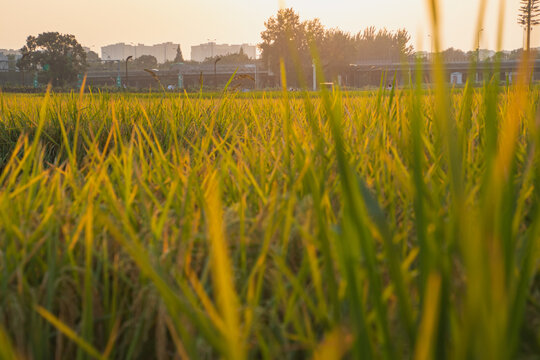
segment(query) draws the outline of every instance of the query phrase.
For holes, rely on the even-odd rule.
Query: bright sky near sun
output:
[[[319,18],[326,27],[336,27],[355,33],[369,26],[384,27],[391,29],[406,28],[412,36],[412,45],[418,50],[430,50],[431,25],[427,13],[427,0],[231,0],[62,0],[5,0],[0,13],[0,48],[21,48],[27,36],[49,31],[74,34],[80,43],[97,51],[101,46],[119,42],[153,44],[169,41],[181,43],[184,56],[189,57],[190,46],[213,40],[219,43],[258,43],[266,19],[276,13],[281,3],[293,8],[300,13],[302,19]],[[443,20],[442,35],[443,47],[454,47],[466,50],[476,48],[475,37],[480,0],[440,0]],[[524,32],[516,22],[519,0],[506,0],[503,49],[514,49],[522,46]],[[487,0],[487,6],[481,48],[496,49],[499,5],[500,0]],[[540,46],[540,41],[534,36],[532,47]]]

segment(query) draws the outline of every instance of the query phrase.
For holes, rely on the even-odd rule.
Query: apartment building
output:
[[[167,61],[172,61],[176,58],[177,49],[180,45],[180,44],[169,42],[154,45],[134,44],[130,44],[120,43],[101,47],[101,60],[125,60],[128,56],[132,56],[133,58],[137,58],[143,55],[151,55],[155,57],[159,63],[163,63]]]

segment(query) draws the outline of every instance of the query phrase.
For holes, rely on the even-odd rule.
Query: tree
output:
[[[177,48],[176,56],[175,57],[174,62],[178,63],[179,62],[184,62],[184,60],[183,55],[180,46],[180,44]]]
[[[375,27],[370,27],[355,36],[355,42],[357,55],[359,60],[368,61],[376,61],[399,62],[403,57],[407,57],[412,54],[413,48],[409,44],[410,40],[410,36],[406,30],[402,29],[395,32],[391,32],[384,28],[377,31]]]
[[[91,50],[88,52],[87,53],[87,63],[98,63],[102,60],[98,57],[100,56],[95,52]]]
[[[77,82],[77,75],[84,71],[87,67],[85,51],[76,39],[74,35],[68,34],[61,34],[57,32],[45,32],[36,37],[32,36],[28,36],[25,46],[21,49],[22,57],[17,63],[18,68],[26,70],[38,70],[41,81],[50,82],[55,86],[73,83]]]
[[[247,64],[251,62],[249,58],[246,54],[236,53],[232,53],[234,54],[229,54],[222,56],[216,56],[207,58],[202,62],[205,63],[209,63],[213,64],[219,57],[220,64]]]
[[[354,63],[357,59],[357,53],[354,38],[351,34],[338,29],[331,29],[326,32],[320,51],[321,62],[326,75],[328,78],[333,79],[341,73],[345,72],[351,63]]]
[[[138,68],[142,68],[151,69],[156,67],[157,65],[157,60],[154,56],[150,55],[142,55],[134,60],[133,62],[134,66]]]
[[[470,56],[468,55],[463,51],[459,49],[455,49],[451,47],[442,52],[442,56],[445,61],[448,62],[465,62],[470,60]]]
[[[301,22],[299,15],[291,8],[279,10],[276,16],[270,17],[265,23],[266,30],[261,33],[261,37],[263,42],[258,45],[262,52],[262,60],[269,68],[273,73],[280,73],[280,62],[283,61],[287,77],[287,82],[292,85],[298,85],[298,75],[309,74],[312,64],[312,59],[310,49],[310,44],[315,44],[320,51],[324,38],[326,30],[319,20],[315,19]]]
[[[288,78],[287,81],[291,83],[292,77],[296,73],[293,60],[294,52],[301,53],[305,53],[305,44],[301,43],[305,39],[304,34],[304,26],[300,20],[299,15],[291,8],[280,9],[276,15],[269,18],[265,23],[266,30],[261,33],[262,43],[258,45],[262,52],[262,58],[272,72],[279,74],[281,58],[283,60]]]
[[[295,85],[296,76],[300,74],[310,74],[312,65],[311,46],[313,45],[319,54],[324,72],[327,78],[333,79],[346,72],[350,64],[362,61],[391,61],[398,62],[412,54],[413,49],[410,45],[410,36],[407,31],[403,29],[393,32],[383,29],[378,31],[373,27],[368,28],[354,36],[339,29],[326,29],[318,19],[301,21],[299,15],[291,8],[279,10],[276,16],[270,17],[265,23],[266,30],[261,33],[262,43],[258,44],[262,52],[262,60],[272,72],[279,73],[281,58],[285,66],[288,83]]]
[[[526,45],[525,50],[528,52],[530,49],[530,42],[532,26],[533,27],[540,24],[540,0],[521,0],[521,6],[519,10],[518,19],[518,23],[525,28],[526,34]]]

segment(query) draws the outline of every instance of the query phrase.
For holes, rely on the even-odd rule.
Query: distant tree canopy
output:
[[[466,53],[463,51],[459,49],[455,49],[451,47],[441,52],[444,61],[449,62],[466,62],[472,59],[472,52]]]
[[[361,32],[354,35],[339,29],[327,29],[320,23],[319,19],[301,21],[300,16],[291,8],[279,10],[277,14],[269,18],[265,23],[265,29],[261,34],[262,41],[259,45],[264,63],[268,65],[271,71],[278,73],[280,66],[280,59],[283,59],[288,79],[294,78],[302,70],[305,74],[311,68],[312,60],[310,44],[314,44],[327,77],[332,78],[350,64],[365,61],[398,61],[412,54],[413,48],[409,44],[410,36],[406,30],[399,30],[394,32],[383,29],[378,31],[373,27],[368,28]]]
[[[98,54],[97,53],[93,51],[89,51],[88,53],[87,51],[87,63],[97,63],[101,61]]]
[[[180,46],[178,46],[177,49],[176,55],[174,61],[175,62],[184,62],[184,60],[182,52]]]
[[[136,68],[140,68],[142,69],[146,68],[149,69],[156,68],[158,63],[156,58],[154,56],[150,55],[143,55],[133,60],[133,64]]]
[[[210,58],[206,58],[203,63],[214,63],[218,58],[221,60],[219,60],[221,64],[243,64],[250,63],[251,61],[248,56],[244,53],[243,54],[242,48],[241,48],[239,53],[229,54],[222,56],[215,56]]]
[[[519,48],[511,51],[502,52],[497,52],[492,58],[492,60],[497,59],[504,61],[518,61],[522,60],[524,55],[525,55],[525,52],[523,48]],[[532,48],[531,51],[530,56],[534,59],[540,60],[540,49],[536,48]]]
[[[22,58],[17,61],[17,68],[24,70],[35,70],[39,71],[40,80],[44,82],[51,82],[54,86],[74,83],[77,79],[77,75],[83,72],[87,67],[85,51],[76,39],[74,35],[66,34],[61,34],[57,32],[47,32],[38,35],[37,37],[32,36],[28,36],[26,44],[21,50]]]

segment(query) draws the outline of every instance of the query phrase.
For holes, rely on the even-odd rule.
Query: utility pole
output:
[[[531,24],[530,7],[531,1],[529,0],[529,17],[528,15],[527,20],[526,39],[526,51],[529,52],[530,50],[530,46],[531,28]]]
[[[25,79],[24,66],[23,66],[19,69],[21,70],[22,78],[22,85],[24,88],[25,84]],[[28,53],[24,53],[26,54],[23,54],[20,60],[21,62],[27,55],[28,57]]]
[[[128,56],[125,61],[125,69],[126,83],[126,87],[129,87],[129,83],[128,70],[128,61],[134,57],[132,56]]]
[[[255,74],[254,83],[254,89],[256,90],[258,87],[258,79],[257,68],[257,64],[255,61],[255,64],[247,64],[246,67],[254,69],[254,76]]]
[[[217,88],[217,61],[218,63],[221,59],[221,57],[219,57],[215,60],[214,65],[214,87]]]
[[[480,43],[481,33],[482,33],[484,29],[482,28],[478,31],[477,44],[477,62],[480,62],[480,52],[479,54],[480,48]]]
[[[428,36],[430,44],[430,48],[429,59],[432,60],[433,56],[433,42],[432,35],[430,34],[428,34]]]
[[[477,38],[477,51],[476,49],[477,55],[477,66],[480,62],[480,41],[481,33],[482,33],[484,29],[482,28],[478,31]],[[475,78],[477,84],[480,80],[479,71],[477,67],[476,67],[475,70]]]
[[[531,27],[531,14],[532,10],[533,2],[532,0],[528,0],[526,15],[527,13],[526,22],[526,38],[525,51],[528,53],[530,50]]]
[[[317,91],[317,80],[316,71],[316,67],[315,63],[312,64],[313,72],[313,91]]]

